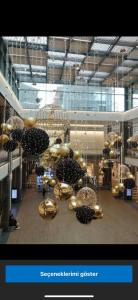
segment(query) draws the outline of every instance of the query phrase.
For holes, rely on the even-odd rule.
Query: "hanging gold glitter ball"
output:
[[[50,187],[54,187],[56,184],[56,180],[54,179],[50,179],[48,180],[48,184]]]
[[[54,193],[57,198],[63,199],[67,199],[71,197],[73,193],[73,188],[69,185],[65,183],[58,183],[54,188]]]
[[[63,144],[60,148],[60,155],[61,157],[65,157],[69,155],[69,151],[70,151],[68,147],[64,145]]]
[[[24,120],[24,123],[25,127],[30,128],[34,127],[36,123],[36,119],[32,117],[29,118]]]
[[[103,212],[102,207],[98,204],[97,204],[93,206],[93,208],[95,211],[95,217],[98,218],[103,218]]]
[[[95,204],[96,206],[97,200],[96,194],[94,190],[88,187],[84,187],[78,191],[77,196],[77,206],[84,206],[82,205],[89,206],[90,208],[94,208],[93,207]]]
[[[110,147],[108,146],[110,145],[108,141],[104,142],[104,146],[106,147]]]
[[[5,134],[1,134],[3,135],[0,135],[0,143],[3,144],[4,144],[9,141],[9,137]]]
[[[81,154],[80,155],[80,151],[76,150],[75,152],[74,150],[74,159],[76,159],[80,158]]]
[[[38,208],[40,216],[45,219],[46,218],[54,218],[56,216],[58,209],[57,203],[53,200],[49,198],[45,200],[40,203]]]
[[[3,123],[2,122],[1,127],[4,133],[9,133],[13,128],[13,126],[9,124],[5,123]]]
[[[118,186],[119,191],[122,192],[124,191],[124,184],[123,183],[119,183]]]
[[[71,196],[69,199],[69,208],[70,210],[74,210],[77,206],[77,197],[75,196]]]
[[[112,188],[112,195],[114,196],[118,196],[119,194],[119,190],[117,190],[114,188]]]

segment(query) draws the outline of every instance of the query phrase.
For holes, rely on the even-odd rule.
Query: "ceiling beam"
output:
[[[118,42],[120,38],[120,35],[119,37],[115,39],[114,43],[111,45],[109,49],[103,57],[97,67],[95,71],[94,70],[94,74],[90,75],[89,79],[88,80],[88,84],[94,76],[96,72],[97,72],[99,67],[103,62],[107,56],[108,54],[108,57],[114,47]]]
[[[25,36],[24,36],[26,48],[27,58],[28,63],[30,71],[31,79],[32,79],[32,83],[34,83],[32,69],[31,65],[29,52],[28,45],[27,37]]]
[[[75,76],[76,77],[84,64],[86,59],[90,54],[92,45],[93,45],[94,41],[94,37],[92,37],[91,41],[89,43],[88,49],[87,53],[81,63],[78,70],[76,70],[77,72],[76,71]],[[75,79],[75,77],[74,79],[72,83],[73,85],[75,81]]]
[[[65,54],[65,56],[62,69],[60,77],[59,81],[60,80],[61,81],[63,74],[65,63],[66,62],[68,53],[69,53],[71,41],[72,40],[72,36],[71,38],[70,36],[68,40],[66,40],[67,46]]]

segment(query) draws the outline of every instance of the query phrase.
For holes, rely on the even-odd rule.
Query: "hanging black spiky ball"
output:
[[[94,218],[95,212],[94,210],[87,206],[83,206],[76,208],[76,217],[80,223],[85,224],[87,224]]]
[[[13,130],[11,134],[11,136],[14,141],[21,142],[23,135],[25,131],[22,129],[18,128],[18,129]]]
[[[17,142],[13,141],[14,140],[10,140],[3,145],[3,149],[8,152],[13,152],[16,148],[18,146]]]
[[[35,171],[36,171],[37,176],[43,176],[44,174],[44,168],[42,166],[38,166],[40,167],[37,167]]]
[[[77,161],[70,158],[60,158],[58,162],[57,161],[56,170],[56,177],[57,177],[59,181],[64,182],[70,184],[75,184],[78,180],[84,176],[85,172],[84,169],[83,171]]]
[[[23,135],[21,144],[24,151],[30,155],[35,155],[43,153],[48,147],[49,145],[49,137],[47,133],[43,130],[38,128],[30,128],[25,131]]]
[[[111,149],[109,148],[104,148],[103,150],[103,154],[105,157],[109,157],[109,154]]]
[[[135,180],[132,178],[126,178],[124,181],[124,185],[126,189],[131,189],[135,187]]]

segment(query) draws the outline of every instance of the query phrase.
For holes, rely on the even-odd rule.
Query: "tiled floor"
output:
[[[76,218],[75,212],[68,209],[68,201],[58,201],[59,207],[59,211],[55,218],[51,220],[43,220],[38,213],[38,206],[42,199],[42,194],[30,189],[29,188],[26,192],[17,214],[17,219],[21,226],[20,230],[14,231],[9,234],[1,234],[1,243],[14,244],[64,244],[129,244],[138,243],[138,209],[129,203],[122,200],[112,198],[110,191],[99,191],[99,201],[101,202],[104,212],[104,219],[94,220],[89,224],[85,225],[79,223]]]

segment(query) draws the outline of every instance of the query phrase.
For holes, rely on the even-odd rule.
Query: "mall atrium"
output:
[[[138,36],[0,36],[0,43],[0,244],[138,244]]]

